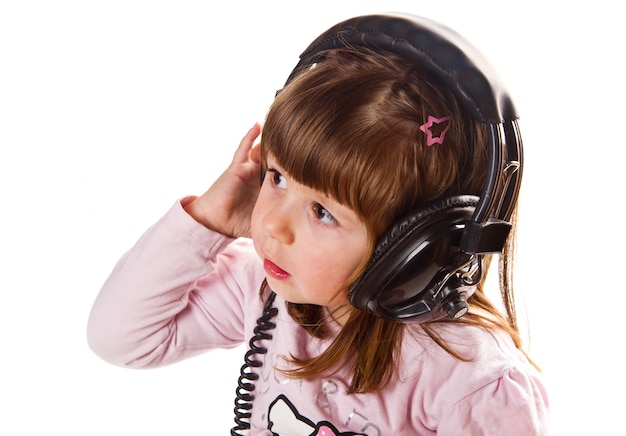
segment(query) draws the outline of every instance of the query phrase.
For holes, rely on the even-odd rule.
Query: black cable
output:
[[[243,436],[238,430],[250,430],[250,423],[251,413],[254,397],[253,392],[255,388],[254,382],[259,379],[259,375],[251,370],[254,368],[260,368],[264,363],[254,356],[267,354],[267,348],[260,346],[259,342],[265,340],[271,340],[272,336],[268,331],[274,329],[277,325],[270,320],[277,315],[278,309],[272,306],[276,295],[273,291],[266,301],[262,315],[258,318],[253,337],[249,340],[249,348],[244,357],[244,363],[241,368],[236,391],[235,407],[234,409],[236,426],[231,429],[231,436]]]

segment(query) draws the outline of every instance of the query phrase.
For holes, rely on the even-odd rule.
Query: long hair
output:
[[[457,101],[452,92],[435,78],[396,55],[378,53],[369,49],[345,48],[325,52],[316,64],[301,72],[278,94],[267,115],[261,142],[261,160],[265,163],[269,152],[281,167],[297,182],[324,193],[354,211],[367,228],[368,248],[361,263],[344,287],[336,292],[347,292],[348,285],[364,272],[379,237],[399,217],[412,208],[446,195],[463,194],[479,195],[483,187],[488,157],[485,131]],[[351,376],[349,392],[369,392],[381,389],[393,380],[396,370],[395,357],[399,352],[404,330],[403,324],[381,318],[354,308],[340,332],[320,356],[290,356],[294,369],[284,370],[294,377],[310,377],[346,368]],[[508,313],[504,317],[486,297],[481,286],[469,302],[492,313],[489,323],[479,316],[467,315],[464,322],[500,327],[511,334],[516,344],[520,346],[510,282],[504,280],[502,294]],[[319,306],[288,303],[289,314],[315,337],[328,338],[327,315]],[[450,117],[450,125],[443,144],[427,145],[426,136],[419,128],[430,117]],[[424,324],[425,332],[454,356],[462,358],[431,329]],[[507,269],[513,264],[507,260],[503,264]],[[503,256],[505,260],[511,254],[508,249]],[[511,277],[506,270],[503,277]]]

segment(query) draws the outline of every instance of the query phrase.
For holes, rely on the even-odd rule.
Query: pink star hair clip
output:
[[[429,115],[427,122],[423,124],[419,127],[421,131],[425,132],[427,136],[427,146],[431,146],[436,143],[438,144],[442,144],[444,140],[445,136],[448,131],[450,127],[450,117],[446,116],[441,118],[437,118]],[[438,125],[446,122],[444,129],[440,131],[439,136],[434,136],[432,130],[433,125]]]

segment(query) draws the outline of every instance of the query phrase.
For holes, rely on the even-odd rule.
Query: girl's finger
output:
[[[250,155],[250,151],[255,140],[261,132],[261,126],[257,121],[253,126],[246,134],[242,139],[234,155],[233,159],[233,163],[239,163],[247,161]]]

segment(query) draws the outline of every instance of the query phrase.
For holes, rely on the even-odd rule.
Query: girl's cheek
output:
[[[251,221],[250,225],[251,231],[251,237],[256,246],[258,241],[260,241],[261,219],[261,195],[260,193],[253,208],[251,215]]]

